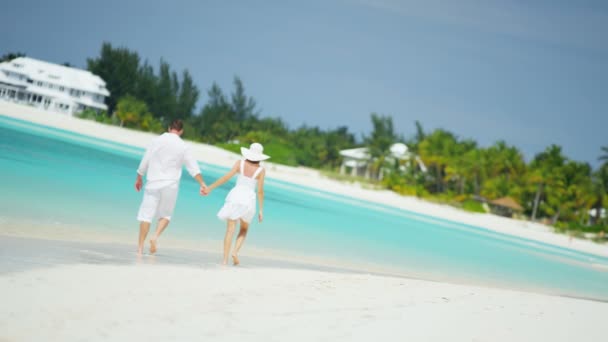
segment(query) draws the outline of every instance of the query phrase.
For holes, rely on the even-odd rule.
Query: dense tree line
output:
[[[12,53],[6,53],[1,56],[0,57],[0,63],[10,61],[17,58],[21,57],[25,57],[27,55],[24,53],[18,52],[14,53],[10,52]]]
[[[313,167],[336,167],[340,161],[339,150],[351,147],[355,144],[355,137],[345,126],[330,130],[323,130],[317,127],[303,126],[292,130],[279,118],[261,117],[254,99],[246,95],[245,88],[240,78],[234,77],[234,91],[228,95],[215,82],[207,92],[207,100],[198,113],[194,112],[200,93],[187,70],[183,71],[180,78],[171,68],[168,62],[161,60],[157,73],[147,61],[142,63],[138,53],[123,47],[114,47],[109,43],[103,43],[99,57],[87,59],[87,66],[90,71],[104,79],[111,94],[106,102],[109,108],[107,115],[97,115],[89,110],[80,116],[126,127],[151,131],[160,131],[172,119],[179,118],[185,121],[185,137],[189,139],[219,145],[225,148],[237,151],[241,145],[256,141],[265,144],[267,152],[273,155],[273,161],[290,165],[303,165]]]
[[[279,118],[261,118],[256,108],[256,101],[251,97],[247,96],[242,82],[239,78],[234,77],[234,92],[228,96],[223,91],[215,82],[208,91],[208,100],[199,113],[189,121],[193,133],[191,137],[206,143],[218,144],[226,148],[238,151],[239,146],[256,141],[265,145],[265,149],[272,155],[273,161],[290,165],[301,165],[319,168],[324,166],[331,167],[337,166],[340,161],[339,150],[351,147],[355,144],[355,138],[346,127],[341,127],[331,130],[322,130],[317,127],[302,126],[292,130]]]
[[[386,187],[401,193],[442,199],[448,202],[462,202],[474,198],[494,199],[509,196],[521,204],[524,209],[522,214],[533,220],[541,219],[547,223],[563,228],[601,231],[605,231],[608,221],[600,217],[601,209],[605,208],[608,191],[608,147],[602,147],[599,159],[604,163],[594,171],[590,164],[572,160],[564,155],[560,146],[550,145],[527,164],[521,151],[503,141],[499,141],[488,147],[480,147],[472,139],[461,139],[451,132],[439,128],[426,134],[417,122],[417,135],[408,142],[411,149],[416,152],[428,167],[428,172],[424,173],[413,167],[404,172],[394,172],[382,182]],[[595,209],[595,214],[589,215],[590,209]]]
[[[194,83],[188,70],[184,70],[180,77],[176,71],[172,70],[166,61],[161,59],[157,73],[146,60],[142,63],[138,53],[122,47],[114,47],[109,43],[103,43],[99,57],[87,59],[87,66],[88,70],[104,79],[111,94],[106,101],[110,113],[114,113],[121,99],[130,96],[132,100],[143,101],[154,118],[165,124],[176,118],[188,119],[193,115],[196,104],[199,98],[199,91]]]

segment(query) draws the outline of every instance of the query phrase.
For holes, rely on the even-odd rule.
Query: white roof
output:
[[[344,165],[348,167],[360,167],[365,165],[370,159],[369,151],[367,147],[342,150],[339,152],[344,158]],[[389,149],[391,153],[387,156],[387,160],[393,160],[397,159],[402,160],[408,160],[415,156],[415,161],[423,172],[427,172],[427,169],[421,158],[408,151],[408,147],[402,143],[396,143],[391,145]]]
[[[9,78],[5,73],[0,70],[0,82],[14,86],[19,87],[26,87],[27,85],[28,84],[24,81],[22,81],[14,79]]]
[[[408,148],[405,144],[401,143],[396,143],[392,145],[391,144],[390,150],[392,155],[393,155],[397,157],[406,155],[407,151],[408,153]]]
[[[109,96],[110,94],[103,79],[86,70],[51,63],[27,57],[20,57],[0,64],[0,70],[4,70],[22,74],[35,81],[49,82],[58,85],[105,96]]]
[[[348,158],[359,160],[369,160],[370,156],[368,152],[368,148],[364,147],[360,148],[358,148],[342,150],[340,152],[341,155]]]
[[[370,155],[367,147],[362,147],[360,148],[348,149],[340,151],[340,154],[344,157],[357,160],[370,160]],[[408,147],[402,143],[394,143],[390,148],[391,155],[389,156],[399,159],[408,159],[411,155],[408,151]]]

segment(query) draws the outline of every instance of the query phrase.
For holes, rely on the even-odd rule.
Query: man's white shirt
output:
[[[185,166],[189,174],[193,177],[200,173],[200,169],[196,161],[192,156],[187,145],[177,134],[166,132],[153,140],[149,147],[147,148],[138,168],[137,173],[143,176],[147,174],[147,178],[146,189],[159,188],[178,183],[180,179],[182,171],[182,166]]]

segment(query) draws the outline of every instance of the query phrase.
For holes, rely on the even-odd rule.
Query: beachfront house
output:
[[[340,170],[340,174],[349,174],[353,176],[361,176],[370,179],[371,169],[373,162],[367,147],[342,150],[341,149],[340,154],[343,158]],[[400,162],[400,170],[404,171],[414,163],[422,172],[426,172],[427,169],[420,157],[410,152],[405,144],[401,143],[396,143],[391,146],[386,161],[388,163]],[[379,179],[382,179],[383,175],[387,170],[387,168],[381,168],[379,174]]]
[[[68,115],[73,115],[87,109],[92,109],[98,112],[108,110],[104,99],[110,95],[104,80],[88,71],[76,68],[51,63],[27,57],[20,57],[0,64],[0,101],[7,101],[26,105],[57,113]]]

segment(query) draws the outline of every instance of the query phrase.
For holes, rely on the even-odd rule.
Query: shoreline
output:
[[[608,258],[608,245],[580,239],[554,233],[550,227],[537,223],[512,219],[489,214],[471,213],[446,205],[429,202],[413,197],[403,196],[387,190],[378,190],[366,189],[357,184],[347,183],[331,179],[323,175],[317,170],[300,167],[293,167],[265,162],[269,179],[305,186],[311,189],[371,202],[414,213],[472,226],[551,245]],[[0,102],[0,115],[41,125],[140,148],[145,148],[157,134],[132,130],[91,121],[42,111],[31,107],[4,102]],[[195,158],[201,163],[228,168],[236,161],[240,159],[240,155],[210,145],[188,141]]]
[[[219,242],[215,244],[207,244],[211,241],[184,244],[182,240],[173,238],[165,238],[156,254],[149,254],[147,247],[143,255],[137,256],[134,245],[120,238],[99,240],[91,239],[92,235],[72,237],[50,236],[30,234],[12,234],[8,232],[0,232],[0,244],[7,255],[19,265],[6,268],[7,260],[0,260],[0,277],[7,274],[6,269],[22,272],[37,268],[33,265],[44,265],[57,266],[77,264],[97,265],[114,264],[122,265],[147,264],[181,267],[199,268],[220,267],[221,252]],[[254,248],[250,248],[246,253],[242,253],[240,257],[244,262],[239,268],[274,268],[286,270],[306,270],[339,274],[349,274],[391,278],[423,282],[433,284],[440,284],[501,291],[511,291],[557,298],[567,298],[608,304],[608,297],[604,298],[566,293],[558,290],[521,284],[513,284],[452,277],[440,278],[389,268],[374,264],[351,264],[344,261],[293,254],[276,254],[273,250]],[[85,261],[79,259],[77,251],[88,255]],[[12,250],[12,245],[20,245],[21,251]],[[60,247],[63,252],[59,254],[55,251]],[[233,268],[230,264],[224,267]],[[33,244],[37,248],[30,248]],[[45,253],[38,253],[46,249]]]
[[[133,252],[123,246],[39,241],[35,239],[5,239],[0,236],[0,262],[4,271],[0,274],[0,289],[6,298],[0,311],[0,340],[135,340],[144,339],[167,340],[192,340],[205,339],[225,341],[311,340],[362,341],[394,338],[395,331],[399,331],[400,339],[419,341],[572,341],[578,339],[604,341],[603,319],[608,313],[608,302],[508,289],[450,283],[311,267],[280,262],[271,264],[261,259],[246,266],[223,267],[209,260],[209,255],[201,251],[191,252],[172,250],[168,253],[136,259]],[[11,271],[10,262],[31,264],[29,268]]]

